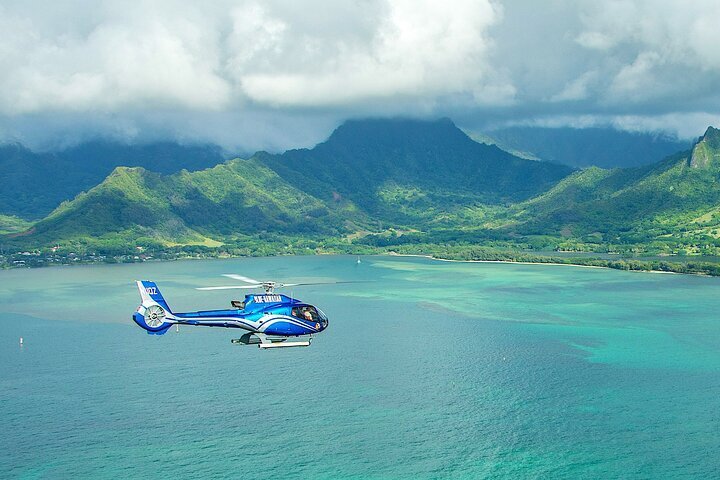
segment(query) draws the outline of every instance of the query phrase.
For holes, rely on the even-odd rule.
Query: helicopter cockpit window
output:
[[[316,308],[312,306],[301,306],[297,307],[292,307],[292,316],[305,320],[313,322],[317,322],[319,317],[318,312]]]

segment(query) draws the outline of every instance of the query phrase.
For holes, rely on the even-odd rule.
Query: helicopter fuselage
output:
[[[240,304],[243,308],[212,310],[178,313],[172,312],[154,283],[146,281],[137,281],[143,302],[133,315],[133,320],[150,334],[161,335],[174,325],[183,325],[234,328],[242,329],[257,335],[262,341],[267,337],[293,337],[316,334],[328,327],[328,317],[313,305],[307,304],[282,294],[249,294],[245,296],[245,301]]]

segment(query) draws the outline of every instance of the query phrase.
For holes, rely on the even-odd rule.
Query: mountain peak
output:
[[[714,128],[713,126],[709,126],[706,131],[701,140],[702,141],[707,141],[711,142],[715,144],[720,141],[720,129]]]
[[[387,119],[372,118],[368,119],[347,120],[335,130],[325,144],[332,146],[350,146],[355,147],[369,144],[378,145],[384,145],[390,143],[394,145],[409,143],[416,144],[430,142],[436,142],[440,139],[453,142],[462,141],[472,141],[448,118],[442,118],[434,120],[427,120],[407,118],[391,118]]]
[[[693,148],[690,164],[691,168],[706,168],[711,165],[714,159],[720,159],[720,129],[709,126],[704,135]]]

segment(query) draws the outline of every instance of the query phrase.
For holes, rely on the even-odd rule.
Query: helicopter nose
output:
[[[329,322],[327,315],[323,312],[318,309],[318,314],[319,318],[318,318],[320,329],[319,327],[319,331],[325,330],[328,326]]]

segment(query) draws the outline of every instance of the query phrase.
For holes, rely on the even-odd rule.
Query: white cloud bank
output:
[[[513,93],[511,88],[499,88],[487,58],[489,41],[485,37],[487,28],[500,20],[500,7],[487,1],[460,0],[449,7],[441,2],[404,0],[390,2],[316,2],[303,4],[303,8],[291,7],[285,2],[223,2],[208,6],[194,6],[197,2],[165,2],[136,5],[126,2],[105,2],[93,19],[75,23],[72,19],[78,6],[91,11],[93,2],[70,5],[55,18],[35,13],[40,9],[30,1],[0,8],[0,31],[3,38],[0,65],[5,73],[0,79],[0,113],[12,115],[51,110],[100,111],[169,106],[194,110],[218,110],[241,107],[246,101],[270,107],[307,107],[348,106],[369,100],[405,96],[428,98],[457,93],[475,93],[480,98],[487,87],[496,95],[488,102],[503,102]]]
[[[319,141],[335,123],[352,116],[385,115],[450,115],[467,123],[549,121],[584,124],[590,121],[612,123],[627,128],[661,128],[699,135],[707,122],[720,117],[720,4],[715,0],[697,0],[691,3],[667,0],[587,1],[457,0],[453,2],[399,0],[217,1],[200,3],[187,0],[146,2],[67,0],[49,2],[5,0],[0,8],[0,136],[41,144],[61,135],[67,138],[101,134],[139,139],[150,136],[215,141],[234,148],[282,148]]]

